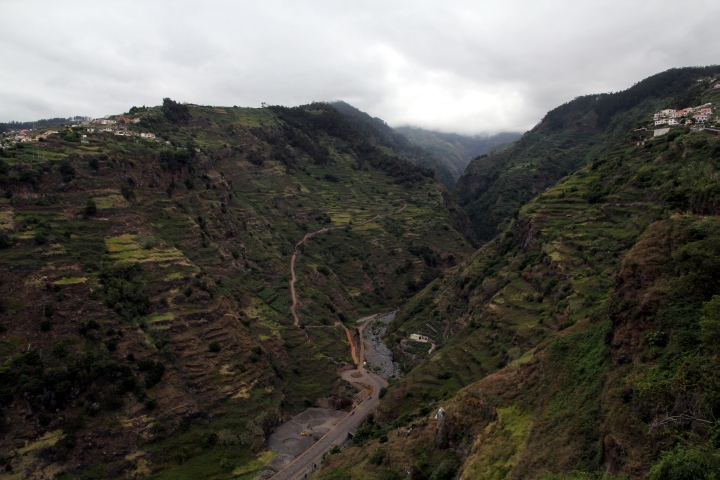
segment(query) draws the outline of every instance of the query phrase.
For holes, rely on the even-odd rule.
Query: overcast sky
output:
[[[0,122],[77,115],[99,116],[125,112],[133,105],[159,105],[164,97],[197,104],[259,107],[262,102],[292,106],[315,101],[343,100],[395,126],[406,124],[467,134],[512,130],[524,131],[536,124],[549,109],[583,94],[622,90],[652,74],[674,67],[716,64],[720,62],[720,4],[717,0],[587,1],[477,1],[369,0],[238,1],[59,1],[1,0],[0,9]]]

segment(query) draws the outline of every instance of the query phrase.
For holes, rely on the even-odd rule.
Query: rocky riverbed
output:
[[[380,315],[363,329],[364,355],[367,369],[372,371],[386,380],[398,374],[398,363],[393,361],[392,354],[382,340],[388,324],[395,318],[396,312],[389,313]]]

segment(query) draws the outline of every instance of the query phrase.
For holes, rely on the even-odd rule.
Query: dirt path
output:
[[[279,428],[286,427],[277,442],[284,447],[300,452],[297,457],[278,469],[266,470],[273,480],[294,480],[307,477],[316,471],[324,456],[334,445],[342,445],[347,439],[349,433],[356,430],[361,425],[378,402],[380,389],[388,386],[387,381],[371,372],[366,371],[363,365],[363,346],[358,350],[352,331],[339,322],[330,327],[341,326],[345,329],[351,348],[352,359],[358,364],[357,369],[347,370],[341,373],[341,378],[350,383],[360,390],[366,390],[366,395],[356,403],[351,412],[346,414],[338,420],[336,418],[323,420],[323,426],[329,430],[320,430],[303,420],[304,416],[319,417],[322,409],[311,409],[316,415],[305,412]],[[314,433],[317,429],[323,436],[313,443],[301,433],[297,433],[297,429],[310,427]],[[356,324],[362,340],[362,331],[371,321],[377,318],[380,313],[357,320]],[[309,448],[304,444],[311,442]]]
[[[292,302],[290,309],[293,317],[293,324],[298,327],[300,326],[300,318],[297,312],[297,308],[298,300],[295,288],[295,284],[297,280],[295,272],[295,265],[299,252],[299,247],[309,239],[318,234],[337,229],[344,228],[346,226],[336,226],[334,227],[326,227],[316,231],[305,234],[303,238],[295,244],[290,263],[291,278],[289,283]],[[364,225],[388,216],[397,214],[409,207],[405,203],[402,207],[395,211],[389,213],[377,215],[357,225]],[[352,335],[348,333],[348,338],[351,339]],[[351,346],[354,345],[354,341],[351,341]],[[353,360],[356,356],[354,353]],[[353,352],[356,350],[353,348]]]

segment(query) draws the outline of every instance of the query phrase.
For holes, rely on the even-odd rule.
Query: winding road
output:
[[[289,283],[292,302],[290,309],[293,317],[293,324],[298,327],[300,326],[300,318],[297,312],[298,299],[297,296],[295,286],[297,279],[295,272],[295,264],[299,253],[299,247],[312,237],[318,234],[337,229],[345,228],[344,224],[343,226],[326,227],[313,232],[310,232],[304,235],[302,239],[295,244],[290,263],[291,278]],[[406,209],[409,206],[405,203],[402,207],[395,211],[384,214],[377,215],[357,225],[364,225],[388,216],[397,214]]]
[[[306,477],[317,469],[322,459],[323,455],[335,445],[340,445],[346,441],[350,432],[362,424],[379,400],[379,389],[389,386],[385,380],[371,372],[366,371],[364,367],[364,353],[363,330],[368,323],[378,317],[373,315],[357,320],[357,327],[359,332],[360,344],[358,348],[352,331],[338,321],[334,326],[342,326],[346,333],[351,351],[351,355],[358,368],[342,372],[341,377],[361,390],[370,390],[367,396],[362,400],[344,417],[322,437],[284,468],[271,477],[271,480],[292,480]],[[297,311],[298,299],[295,287],[297,280],[295,265],[300,252],[299,247],[308,240],[315,235],[336,229],[344,228],[346,226],[334,226],[307,233],[295,244],[290,263],[291,278],[289,284],[292,301],[291,308],[294,326],[300,327],[300,317]],[[359,224],[364,225],[382,218],[399,213],[406,209],[409,205],[405,204],[393,212],[377,215]]]

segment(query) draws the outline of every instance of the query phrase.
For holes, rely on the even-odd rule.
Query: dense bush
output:
[[[142,269],[139,263],[132,264],[122,264],[103,268],[100,277],[105,295],[105,304],[116,312],[122,318],[126,320],[132,320],[145,314],[149,311],[150,301],[145,289],[144,283],[138,278]]]

